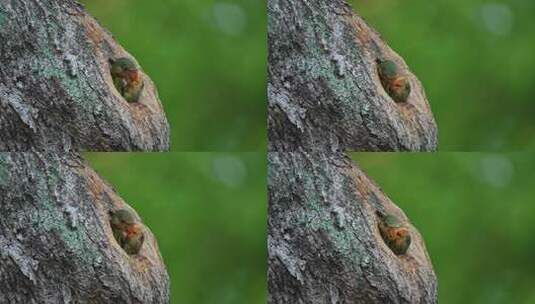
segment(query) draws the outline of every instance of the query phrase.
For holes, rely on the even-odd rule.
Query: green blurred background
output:
[[[226,0],[222,1],[208,0],[82,0],[88,11],[105,27],[109,30],[124,48],[136,58],[144,70],[156,84],[171,127],[171,150],[176,151],[266,151],[266,113],[267,37],[265,0]]]
[[[535,105],[534,99],[535,93],[535,0],[488,1],[478,0],[349,0],[356,11],[378,30],[393,49],[401,55],[423,84],[439,127],[439,149],[451,151],[515,151],[521,149],[535,149],[534,123]]]
[[[474,0],[350,0],[354,7],[405,60],[424,85],[439,127],[439,150],[504,150],[535,149],[533,116],[535,88],[535,0],[490,1]],[[140,63],[157,85],[172,128],[172,150],[177,151],[249,151],[266,149],[266,0],[166,0],[154,1],[132,0],[83,0],[86,7]],[[440,303],[534,303],[535,265],[531,259],[535,250],[535,206],[532,202],[535,191],[532,175],[535,170],[535,158],[528,154],[443,153],[437,154],[374,154],[360,153],[353,156],[363,168],[408,215],[424,236],[439,279]],[[92,164],[140,214],[157,237],[171,277],[173,303],[266,303],[266,162],[264,153],[87,154]]]
[[[535,205],[533,201],[535,194],[535,182],[532,175],[535,170],[535,157],[531,154],[440,153],[431,154],[359,153],[352,156],[361,167],[407,215],[422,234],[439,280],[439,302],[451,304],[458,303],[492,304],[503,303],[528,304],[535,303],[535,265],[533,261],[535,249]]]
[[[266,231],[267,227],[266,161],[264,153],[91,153],[86,155],[93,168],[114,187],[120,196],[137,211],[156,237],[171,280],[172,303],[229,304],[245,303],[250,304],[265,304],[267,296],[267,264]]]
[[[535,92],[535,0],[486,1],[480,0],[349,0],[353,6],[385,39],[405,60],[424,85],[439,127],[439,149],[445,151],[473,151],[535,149],[534,123],[535,105],[533,98]],[[172,150],[177,151],[262,151],[266,149],[266,71],[267,45],[265,0],[162,0],[156,1],[134,0],[82,0],[89,12],[111,31],[119,42],[135,56],[157,85],[172,128]]]

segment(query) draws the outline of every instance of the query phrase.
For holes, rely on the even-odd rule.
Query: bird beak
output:
[[[141,225],[136,223],[137,224],[132,224],[131,226],[127,228],[126,232],[128,236],[136,235],[137,234],[142,231],[142,227]]]

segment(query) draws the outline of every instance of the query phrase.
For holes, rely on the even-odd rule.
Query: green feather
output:
[[[398,74],[398,70],[397,66],[395,62],[391,60],[386,60],[384,61],[380,61],[379,64],[379,72],[381,77],[388,78],[393,78],[397,76]]]
[[[397,228],[402,227],[402,223],[398,218],[393,215],[389,214],[388,214],[384,217],[384,221],[385,223],[388,227]]]

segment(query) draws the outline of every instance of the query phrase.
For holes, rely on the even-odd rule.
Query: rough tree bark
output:
[[[155,87],[148,76],[143,74],[145,87],[138,103],[128,104],[115,89],[111,79],[109,60],[124,56],[132,58],[96,20],[86,13],[81,5],[72,0],[0,0],[0,151],[27,151],[32,148],[42,150],[57,147],[73,150],[112,151],[128,151],[133,150],[160,151],[169,149],[169,127]]]
[[[437,282],[421,234],[410,224],[412,242],[406,255],[397,256],[385,244],[379,232],[377,211],[391,213],[408,222],[407,216],[348,158],[340,154],[272,152],[268,156],[269,168],[268,175],[269,207],[268,236],[269,276],[269,303],[285,304],[316,303],[366,303],[437,303]]]
[[[344,0],[268,0],[268,32],[269,54],[268,89],[268,134],[270,151],[295,151],[300,147],[307,150],[334,151],[398,151],[402,150],[421,151],[432,151],[437,149],[437,128],[423,88],[418,79],[409,70],[403,59],[384,42],[378,33],[365,23]],[[394,60],[409,76],[412,91],[407,103],[396,104],[383,89],[377,74],[376,61],[380,57]]]
[[[49,153],[28,152],[24,153],[0,153],[0,303],[18,304],[47,303],[169,303],[169,279],[154,237],[149,229],[145,226],[145,242],[139,254],[128,256],[115,240],[109,224],[109,211],[129,207],[79,156],[72,154],[57,156]]]

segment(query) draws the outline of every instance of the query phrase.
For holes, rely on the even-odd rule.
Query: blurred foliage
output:
[[[172,303],[264,304],[267,296],[266,201],[266,162],[264,153],[167,153],[163,154],[149,153],[89,153],[87,158],[95,170],[114,187],[120,196],[138,212],[145,224],[154,233],[171,279]]]
[[[484,0],[349,0],[353,6],[385,39],[405,60],[424,85],[439,127],[439,149],[467,151],[535,149],[535,126],[532,122],[535,106],[532,100],[535,93],[535,62],[532,58],[535,51],[535,0],[488,1]],[[265,88],[267,48],[265,0],[162,0],[158,1],[128,0],[83,0],[89,10],[141,64],[157,85],[172,128],[172,150],[179,151],[266,150],[266,92]]]
[[[535,192],[535,182],[532,175],[535,170],[535,158],[529,154],[442,153],[436,154],[354,153],[353,157],[361,167],[407,215],[423,236],[439,280],[439,302],[451,304],[457,303],[506,304],[510,303],[525,304],[535,303],[535,264],[532,260],[535,249],[535,205],[533,199]]]
[[[533,59],[535,45],[535,0],[488,1],[480,0],[349,0],[356,11],[378,30],[393,49],[402,56],[423,84],[439,127],[439,149],[453,151],[486,151],[493,150],[514,151],[520,149],[535,149],[535,124],[533,118],[535,111],[534,95],[535,63]]]
[[[489,1],[479,0],[350,0],[355,8],[405,60],[424,85],[439,127],[440,150],[498,150],[535,149],[533,115],[535,111],[534,61],[535,1],[529,0]],[[167,0],[153,1],[131,0],[84,0],[86,7],[140,63],[156,84],[171,125],[173,150],[266,150],[266,19],[265,0]],[[408,215],[424,237],[439,279],[440,303],[534,303],[535,265],[531,260],[535,247],[535,207],[533,203],[535,160],[528,154],[443,153],[437,154],[415,154],[359,153],[353,155],[360,165]],[[173,303],[266,303],[266,161],[263,153],[88,154],[91,163],[139,213],[156,236],[171,277]]]
[[[156,1],[136,0],[82,0],[89,12],[106,28],[110,31],[122,46],[138,60],[144,70],[156,84],[171,127],[172,151],[264,151],[266,147],[266,104],[267,18],[264,0],[160,0]]]

